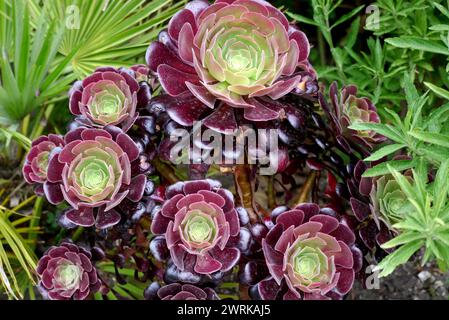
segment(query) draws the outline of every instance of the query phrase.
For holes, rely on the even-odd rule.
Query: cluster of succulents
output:
[[[114,290],[114,281],[126,282],[119,270],[126,266],[141,274],[146,285],[143,295],[148,300],[215,300],[223,293],[222,282],[239,282],[239,290],[226,294],[244,298],[270,300],[343,299],[361,273],[365,253],[382,252],[379,246],[391,236],[388,227],[407,210],[406,200],[394,180],[384,177],[374,181],[361,177],[367,166],[360,160],[386,138],[371,131],[355,131],[348,127],[355,123],[380,123],[375,106],[367,98],[359,97],[355,86],[347,86],[339,91],[335,83],[330,86],[330,104],[308,59],[311,46],[304,32],[289,22],[281,11],[264,0],[218,0],[211,4],[204,0],[193,0],[172,18],[168,26],[148,48],[145,65],[121,68],[102,67],[84,79],[75,83],[70,91],[70,112],[76,117],[65,136],[50,134],[34,140],[23,168],[24,179],[60,211],[59,225],[63,228],[84,230],[84,241],[62,242],[59,247],[50,247],[40,260],[36,271],[40,278],[39,287],[47,299],[88,299],[95,293],[105,296]],[[166,161],[170,146],[170,132],[177,128],[191,128],[194,122],[201,120],[203,126],[225,135],[244,127],[278,129],[282,157],[277,184],[263,190],[257,164],[239,164],[211,167],[194,164],[179,168]],[[113,263],[116,273],[114,278],[101,271],[105,262]],[[272,200],[264,204],[255,194],[262,191]],[[328,176],[327,188],[323,188],[323,179]],[[161,94],[153,97],[156,87]]]

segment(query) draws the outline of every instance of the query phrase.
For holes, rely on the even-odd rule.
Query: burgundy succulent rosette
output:
[[[360,160],[355,165],[351,166],[352,170],[351,175],[346,181],[346,185],[348,189],[350,205],[355,219],[348,220],[348,224],[353,230],[357,230],[358,236],[367,252],[374,253],[380,257],[386,253],[380,246],[389,240],[393,237],[387,226],[382,220],[378,219],[378,213],[375,209],[371,197],[371,193],[374,187],[374,183],[372,178],[362,177],[363,173],[369,168],[364,162]]]
[[[326,213],[330,210],[321,209],[317,204],[305,203],[298,206],[291,210],[285,211],[274,217],[275,224],[262,241],[262,248],[270,275],[256,285],[257,297],[266,300],[285,299],[283,300],[312,299],[339,299],[349,292],[353,284],[355,273],[359,271],[362,259],[361,252],[354,245],[355,237],[352,231],[333,216]]]
[[[179,182],[166,189],[165,200],[160,211],[157,212],[153,218],[151,229],[152,233],[158,235],[164,235],[173,262],[178,269],[207,275],[219,271],[225,272],[231,270],[240,258],[240,250],[232,245],[235,241],[230,241],[238,237],[240,230],[240,224],[238,215],[234,205],[233,196],[228,190],[221,188],[221,184],[217,181],[211,180],[196,180],[198,181]]]
[[[159,299],[164,300],[219,300],[219,298],[215,292],[215,291],[209,288],[205,288],[203,289],[193,285],[189,284],[185,284],[173,283],[162,287],[157,291],[157,295]]]
[[[49,249],[38,262],[37,271],[40,279],[39,288],[44,297],[53,300],[84,300],[92,293],[96,292],[101,288],[101,283],[97,275],[97,271],[91,260],[92,256],[90,252],[79,246],[69,243],[62,243],[59,247],[54,246]]]
[[[250,121],[267,121],[279,118],[282,114],[282,107],[272,102],[293,91],[298,92],[309,91],[306,87],[314,73],[308,61],[310,46],[304,33],[290,25],[284,14],[264,0],[217,0],[211,6],[207,1],[196,0],[189,3],[171,19],[167,31],[160,32],[159,41],[152,43],[148,49],[146,59],[151,70],[157,75],[162,87],[170,98],[160,97],[174,102],[166,109],[173,119],[182,125],[188,125],[194,120],[204,120],[204,126],[220,132],[237,128],[234,110],[244,110],[244,118]]]
[[[146,72],[141,68],[135,68],[139,73],[131,69],[106,67],[96,68],[94,73],[83,80],[75,82],[70,92],[70,110],[73,114],[78,116],[77,121],[81,122],[83,125],[101,128],[108,125],[113,125],[121,127],[125,132],[132,126],[138,115],[137,108],[146,106],[151,97],[151,91],[148,84],[144,81],[138,82],[142,77],[139,71]]]
[[[47,182],[48,163],[53,156],[58,153],[65,144],[63,137],[55,134],[51,134],[47,136],[42,136],[33,141],[29,152],[26,157],[22,170],[25,181],[30,184],[37,184],[36,192],[41,195],[46,189],[48,193],[52,189],[51,182]]]
[[[321,92],[319,95],[319,101],[329,120],[330,124],[338,142],[348,152],[355,150],[366,149],[371,150],[373,146],[385,141],[385,137],[371,130],[365,131],[356,131],[348,128],[353,124],[360,123],[380,123],[380,119],[375,106],[367,97],[357,97],[358,91],[356,85],[351,85],[343,87],[340,92],[335,81],[330,87],[329,95],[331,103],[329,105]]]
[[[51,185],[51,189],[46,190],[47,199],[53,204],[58,204],[65,200],[72,208],[68,210],[65,216],[72,224],[83,226],[91,226],[95,224],[97,228],[107,228],[119,222],[121,217],[114,209],[122,200],[127,199],[136,202],[142,198],[146,182],[146,176],[142,174],[134,174],[131,163],[139,158],[139,151],[136,145],[128,135],[118,130],[105,130],[80,127],[68,132],[64,138],[65,145],[49,160],[47,178]],[[96,220],[94,216],[94,208],[97,212]]]

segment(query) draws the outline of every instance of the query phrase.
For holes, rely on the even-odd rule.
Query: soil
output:
[[[385,278],[380,278],[378,289],[364,289],[359,281],[355,283],[352,291],[347,298],[350,300],[449,300],[449,273],[441,273],[436,266],[428,264],[423,268],[419,265],[419,261],[412,261],[398,267],[394,273]]]

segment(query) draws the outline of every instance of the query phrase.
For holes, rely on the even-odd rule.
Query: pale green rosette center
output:
[[[198,249],[206,247],[214,242],[217,235],[217,228],[216,223],[213,218],[206,214],[198,210],[196,210],[188,213],[185,218],[181,225],[183,238],[187,242],[193,247]]]
[[[46,176],[49,159],[50,152],[42,152],[38,155],[37,160],[37,164],[39,168],[39,170],[42,175],[42,176]]]
[[[300,285],[308,286],[312,283],[326,281],[328,272],[328,268],[327,257],[319,248],[307,247],[309,246],[303,247],[299,246],[297,250],[292,254],[291,259],[291,264],[296,277],[296,279],[300,280]]]
[[[82,162],[78,167],[76,171],[79,172],[79,181],[85,195],[92,195],[96,194],[106,187],[108,181],[110,177],[107,164],[103,161],[98,159],[90,159],[92,160]]]
[[[74,264],[68,263],[67,264],[63,264],[58,267],[57,275],[56,276],[56,280],[60,286],[64,288],[65,290],[69,290],[77,287],[80,281],[81,281],[82,271],[80,267]]]

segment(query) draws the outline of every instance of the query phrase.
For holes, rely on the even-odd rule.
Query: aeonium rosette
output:
[[[147,52],[147,62],[151,70],[157,74],[163,88],[168,95],[177,98],[177,107],[168,110],[173,119],[178,119],[181,125],[186,122],[185,118],[192,117],[191,113],[198,117],[203,113],[216,108],[205,121],[206,126],[219,131],[222,126],[218,120],[232,117],[233,108],[244,108],[244,118],[251,121],[268,121],[281,117],[281,110],[271,103],[271,99],[279,99],[295,89],[304,91],[303,76],[302,72],[312,70],[308,62],[310,46],[304,33],[290,25],[284,14],[264,0],[219,0],[211,5],[206,1],[196,0],[189,3],[171,19],[167,30],[161,33],[158,41],[151,44]],[[204,105],[192,107],[189,101],[194,97]]]
[[[97,228],[106,228],[116,224],[120,221],[120,214],[113,209],[125,198],[135,202],[139,201],[142,197],[147,177],[143,174],[135,175],[132,171],[131,162],[138,159],[139,151],[136,145],[128,135],[119,130],[111,130],[95,129],[80,127],[67,133],[64,138],[65,145],[48,161],[47,178],[51,184],[52,188],[46,192],[47,199],[53,204],[58,204],[65,200],[72,208],[64,215],[72,224],[83,226],[91,226],[95,224]],[[97,216],[95,221],[93,209],[97,210]]]
[[[197,180],[195,181],[179,182],[167,188],[165,195],[166,199],[162,206],[161,210],[156,213],[152,220],[151,231],[157,235],[164,235],[167,246],[174,264],[181,270],[206,275],[219,271],[225,272],[230,270],[238,261],[240,257],[240,251],[230,243],[239,236],[240,228],[239,218],[234,205],[232,194],[228,190],[221,188],[219,181],[209,180]]]
[[[401,221],[405,218],[406,215],[415,210],[415,208],[392,175],[386,175],[377,178],[373,181],[374,183],[370,193],[374,214],[387,224],[391,230],[392,225]],[[414,182],[411,176],[404,176],[412,186]]]
[[[348,128],[353,124],[360,123],[380,123],[381,121],[374,104],[368,98],[357,96],[358,90],[354,85],[344,86],[339,93],[336,81],[330,87],[329,94],[331,103],[329,105],[323,95],[319,93],[319,101],[321,106],[326,113],[338,141],[348,152],[352,152],[351,146],[357,148],[358,145],[369,150],[375,145],[385,141],[385,137],[371,130],[360,131],[356,131]]]
[[[144,293],[145,299],[150,300],[216,300],[220,300],[217,294],[213,289],[206,287],[207,288],[202,288],[189,284],[172,283],[161,287],[158,283],[154,282],[147,288]]]
[[[55,187],[47,179],[48,164],[50,160],[65,144],[63,137],[55,134],[51,134],[47,136],[42,136],[33,141],[31,145],[31,148],[25,159],[25,162],[22,171],[24,178],[27,183],[36,185],[36,193],[41,194],[45,192],[48,193]]]
[[[91,260],[92,256],[90,252],[79,246],[69,243],[62,243],[59,247],[54,246],[48,249],[38,263],[36,271],[39,276],[39,288],[45,298],[53,300],[84,300],[92,293],[96,292],[101,288],[101,283],[97,275],[97,271]]]
[[[94,73],[83,80],[75,82],[70,92],[70,111],[75,115],[80,116],[76,119],[84,125],[102,128],[108,125],[113,125],[121,127],[125,132],[132,126],[138,115],[137,108],[146,106],[151,97],[151,91],[148,83],[142,77],[140,73],[132,69],[106,67],[96,68]],[[137,70],[143,70],[140,68],[134,68]]]
[[[262,241],[262,248],[270,276],[258,283],[256,289],[258,298],[266,300],[282,299],[286,300],[307,299],[336,299],[340,298],[349,292],[353,284],[355,273],[360,270],[362,257],[361,252],[354,245],[355,237],[352,231],[333,216],[329,215],[316,204],[306,203],[298,206],[291,210],[287,210],[274,217],[275,224]]]

